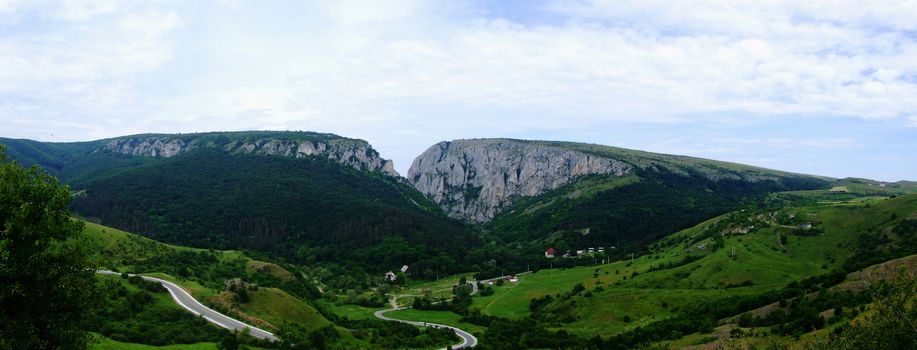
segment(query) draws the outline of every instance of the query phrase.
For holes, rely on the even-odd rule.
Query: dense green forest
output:
[[[798,189],[773,180],[758,181],[754,182],[730,179],[712,180],[700,174],[694,173],[683,175],[664,170],[653,171],[635,170],[641,181],[599,192],[592,197],[552,202],[550,208],[526,211],[528,202],[545,202],[550,197],[566,194],[563,189],[521,202],[517,210],[496,217],[489,226],[491,230],[501,232],[507,241],[537,239],[558,232],[589,229],[588,235],[577,232],[563,236],[568,245],[576,247],[593,246],[638,246],[654,241],[662,236],[694,225],[709,218],[731,211],[743,206],[757,206],[769,192],[784,191]],[[808,183],[798,187],[809,188],[823,184]]]
[[[320,158],[293,159],[280,157],[232,155],[217,150],[201,149],[174,157],[167,162],[146,165],[88,183],[85,194],[76,198],[71,208],[80,215],[165,242],[217,249],[248,249],[266,252],[303,264],[330,262],[373,270],[387,270],[410,264],[420,270],[462,271],[471,268],[460,259],[468,249],[481,244],[462,225],[444,216],[426,199],[407,185],[382,175],[357,171]]]

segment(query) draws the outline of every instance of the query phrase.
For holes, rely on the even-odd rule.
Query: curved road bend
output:
[[[427,326],[437,328],[443,328],[452,329],[456,334],[462,338],[462,343],[452,346],[452,349],[457,349],[470,348],[477,345],[477,339],[470,333],[455,327],[439,324],[427,322],[409,321],[390,318],[384,315],[387,312],[401,310],[407,307],[397,307],[397,295],[391,302],[393,308],[388,309],[374,311],[374,316],[377,318],[388,321],[400,322],[417,326]],[[479,281],[475,280],[469,281],[472,286],[472,290],[471,295],[475,295],[479,292],[476,284],[510,277],[507,275]],[[524,271],[515,275],[521,275],[531,273],[531,271]]]
[[[380,310],[374,312],[375,317],[384,320],[404,323],[417,326],[439,328],[444,328],[453,330],[455,334],[462,338],[462,343],[457,344],[452,346],[452,349],[461,349],[473,347],[477,345],[477,340],[475,336],[465,331],[455,327],[434,323],[426,322],[410,321],[391,318],[384,315],[384,313],[392,311],[407,309],[403,307],[394,307],[396,308]]]
[[[143,280],[158,282],[167,289],[173,299],[178,305],[196,315],[201,317],[210,322],[227,329],[237,331],[248,329],[251,336],[261,339],[265,339],[271,341],[279,340],[271,333],[261,329],[244,323],[217,312],[205,306],[196,300],[186,291],[179,286],[171,282],[153,277],[139,275]],[[96,273],[111,275],[120,275],[120,273],[106,270],[97,270]]]

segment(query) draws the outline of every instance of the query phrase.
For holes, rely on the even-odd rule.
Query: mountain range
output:
[[[174,282],[210,308],[274,333],[287,342],[332,349],[427,348],[456,343],[452,333],[374,320],[388,304],[387,318],[460,327],[477,338],[482,349],[544,348],[727,347],[740,343],[761,346],[796,340],[798,346],[830,330],[835,335],[863,320],[885,319],[889,295],[906,295],[913,282],[895,282],[896,270],[914,276],[917,226],[917,184],[799,174],[713,160],[582,143],[504,139],[472,139],[439,142],[417,156],[404,178],[366,141],[325,133],[252,131],[187,134],[143,134],[87,142],[55,143],[0,138],[4,153],[21,164],[40,166],[71,187],[71,213],[86,222],[84,234],[102,269],[153,276]],[[222,341],[227,335],[180,309],[156,286],[125,276],[98,277],[106,292],[103,304],[94,311],[92,331],[104,336],[101,348]]]
[[[842,180],[691,157],[661,154],[583,143],[502,139],[473,139],[438,142],[417,157],[404,178],[368,142],[327,133],[254,131],[183,134],[142,134],[87,142],[55,143],[0,138],[9,155],[24,165],[39,165],[71,186],[76,196],[71,208],[81,217],[162,241],[202,248],[255,250],[300,263],[333,262],[376,272],[410,264],[421,276],[471,270],[484,271],[497,265],[520,267],[537,261],[532,256],[547,247],[618,246],[620,254],[638,250],[659,238],[737,208],[761,206],[772,192],[829,189]],[[913,183],[883,183],[863,179],[884,191],[898,189],[901,194],[914,189]],[[508,243],[488,249],[487,242]]]

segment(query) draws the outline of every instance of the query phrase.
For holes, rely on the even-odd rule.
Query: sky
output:
[[[415,156],[439,141],[467,138],[501,137],[583,142],[724,160],[790,171],[837,177],[863,177],[886,181],[917,180],[917,1],[637,1],[575,0],[439,1],[409,0],[262,1],[0,0],[0,136],[45,141],[82,141],[133,134],[249,130],[309,130],[367,140],[404,175]]]

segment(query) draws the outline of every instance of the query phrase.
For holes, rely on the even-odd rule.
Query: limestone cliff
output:
[[[512,205],[517,198],[536,196],[575,181],[578,176],[598,174],[619,177],[630,174],[663,172],[685,176],[699,176],[708,180],[748,182],[771,181],[797,187],[804,183],[817,187],[823,179],[745,165],[685,156],[669,155],[592,144],[546,141],[532,141],[505,139],[473,139],[439,143],[431,147],[415,159],[408,172],[408,181],[440,206],[451,217],[475,223],[487,222]]]
[[[618,160],[547,145],[499,139],[482,140],[460,140],[449,142],[441,142],[431,147],[415,159],[409,170],[408,179],[419,190],[441,206],[452,217],[478,223],[488,221],[519,196],[534,196],[565,185],[578,176],[594,174],[610,174],[622,177],[633,170],[633,165]]]
[[[222,133],[182,134],[169,135],[163,134],[130,136],[112,139],[94,152],[108,152],[134,156],[153,157],[170,157],[199,148],[216,148],[231,153],[301,158],[311,156],[323,157],[358,170],[377,171],[393,177],[398,177],[391,160],[383,159],[366,141],[344,138],[329,134],[280,132],[273,134],[269,132],[235,133]]]

